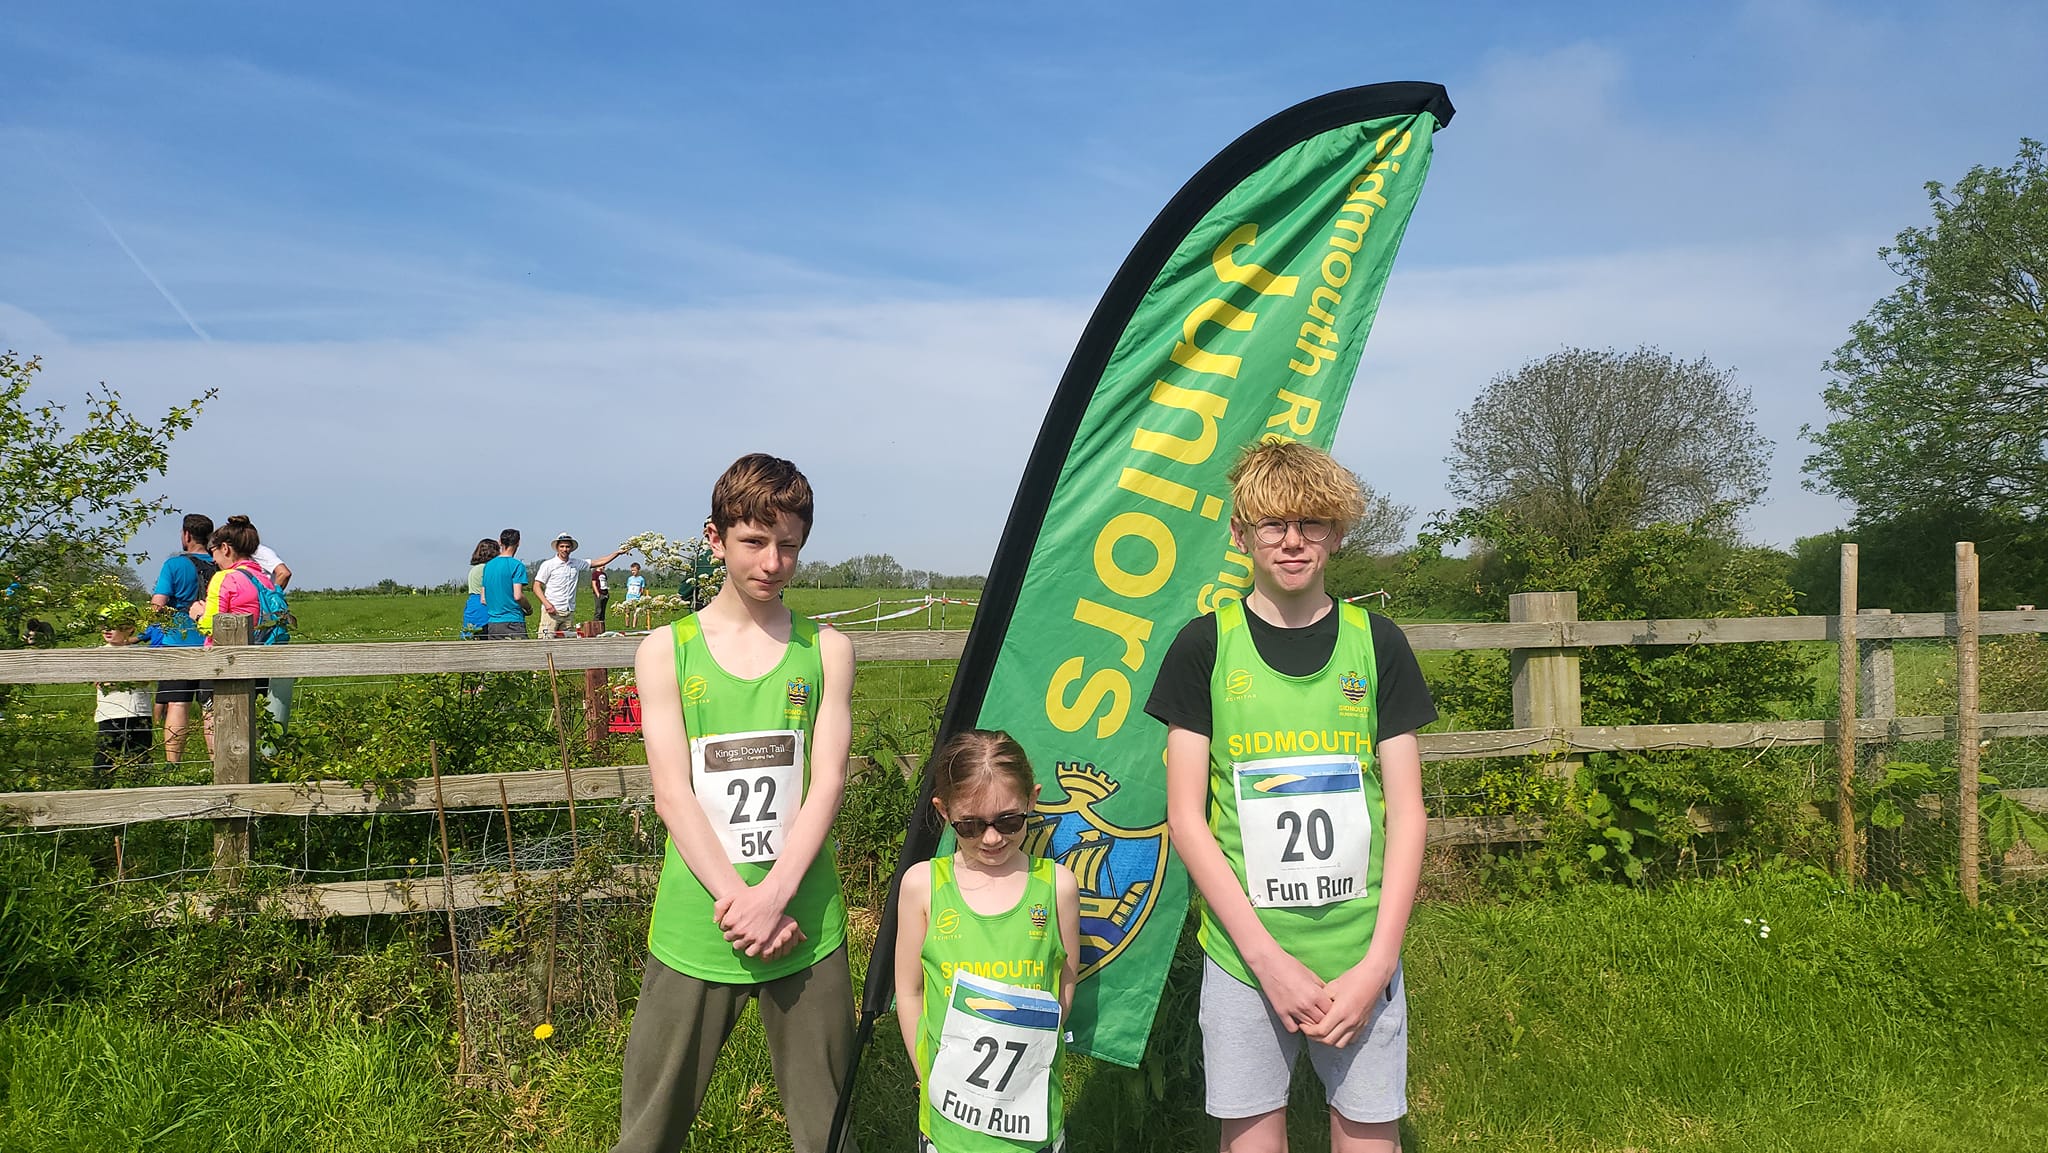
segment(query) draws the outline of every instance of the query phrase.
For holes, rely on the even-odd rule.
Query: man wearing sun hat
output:
[[[579,586],[584,576],[595,566],[600,570],[626,551],[624,546],[593,562],[571,556],[579,543],[570,533],[564,532],[553,539],[554,555],[543,561],[534,573],[534,583],[542,601],[540,634],[543,638],[574,630],[574,616]]]

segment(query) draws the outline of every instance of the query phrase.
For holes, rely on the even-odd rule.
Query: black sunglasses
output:
[[[992,827],[1003,836],[1014,835],[1023,830],[1031,814],[1024,812],[1009,812],[991,819],[967,818],[950,822],[958,838],[965,840],[978,840],[982,838],[986,830]]]

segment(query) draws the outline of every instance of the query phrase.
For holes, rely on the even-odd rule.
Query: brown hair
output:
[[[260,545],[260,535],[247,516],[237,515],[228,517],[227,522],[214,530],[208,540],[209,548],[225,545],[239,557],[250,557]]]
[[[800,520],[806,540],[813,521],[813,493],[807,478],[790,461],[761,452],[740,457],[720,476],[713,489],[711,521],[722,536],[738,523],[748,521],[765,526],[774,524],[784,512]]]
[[[183,533],[204,545],[209,545],[211,535],[214,530],[214,523],[208,515],[197,513],[189,513],[184,515],[181,525]]]
[[[483,564],[499,556],[500,547],[498,542],[491,538],[482,538],[473,550],[470,560],[471,565]]]
[[[1233,520],[1246,525],[1268,518],[1288,519],[1311,516],[1332,521],[1340,534],[1364,514],[1364,500],[1355,476],[1321,449],[1296,441],[1272,440],[1256,442],[1242,452],[1227,474],[1232,486]]]
[[[950,806],[960,796],[982,785],[991,778],[1003,778],[1022,795],[1029,797],[1036,782],[1034,773],[1022,746],[1006,731],[973,729],[957,733],[944,744],[933,758],[934,797]]]

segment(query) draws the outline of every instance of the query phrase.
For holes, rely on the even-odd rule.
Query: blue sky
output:
[[[1426,513],[1446,506],[1443,462],[1458,413],[1492,376],[1566,345],[1656,346],[1735,369],[1777,449],[1774,487],[1747,527],[1772,544],[1839,525],[1843,509],[1799,487],[1800,424],[1823,422],[1821,362],[1893,280],[1875,250],[1926,215],[1922,183],[2012,159],[2021,136],[2048,136],[2048,7],[1970,4],[1531,5],[1251,7],[1219,4],[865,5],[372,4],[299,10],[260,5],[12,4],[0,40],[11,65],[0,130],[0,344],[45,358],[44,387],[61,398],[102,379],[145,408],[218,386],[223,395],[178,445],[166,487],[180,506],[252,515],[309,586],[452,579],[476,539],[506,525],[603,544],[643,530],[688,533],[716,474],[738,450],[765,447],[802,463],[823,494],[811,557],[886,550],[911,567],[983,571],[1044,406],[1094,300],[1152,215],[1198,166],[1257,120],[1320,91],[1393,78],[1441,81],[1457,104],[1365,356],[1336,450],[1380,489]]]

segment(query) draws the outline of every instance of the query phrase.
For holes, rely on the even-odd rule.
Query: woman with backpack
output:
[[[287,639],[289,616],[282,593],[252,557],[260,543],[259,534],[247,516],[233,516],[213,531],[208,541],[211,555],[219,570],[211,577],[204,600],[191,606],[191,614],[210,648],[215,618],[222,613],[242,613],[252,617],[251,642],[257,644],[277,644]]]

